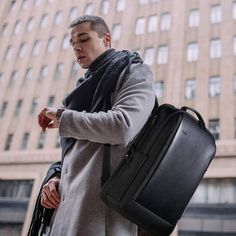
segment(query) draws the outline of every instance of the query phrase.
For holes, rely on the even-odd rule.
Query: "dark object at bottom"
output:
[[[103,187],[101,193],[102,200],[111,208],[153,234],[153,235],[164,236],[171,234],[200,182],[215,154],[216,150],[215,141],[213,137],[206,128],[203,120],[198,112],[190,108],[185,107],[178,109],[171,105],[166,104],[159,107],[155,107],[147,122],[135,138],[130,144],[125,156],[110,178],[106,182]],[[198,119],[187,112],[188,109],[194,112]]]

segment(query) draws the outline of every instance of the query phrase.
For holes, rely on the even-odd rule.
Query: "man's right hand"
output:
[[[45,207],[46,208],[57,208],[59,204],[60,200],[60,196],[58,190],[59,185],[60,181],[61,180],[57,177],[54,177],[51,179],[43,186],[41,194],[41,205]]]
[[[48,128],[48,126],[52,121],[53,120],[49,118],[46,113],[47,113],[48,109],[49,108],[44,108],[38,115],[38,123],[40,127],[41,127],[43,132],[45,132],[46,128]]]

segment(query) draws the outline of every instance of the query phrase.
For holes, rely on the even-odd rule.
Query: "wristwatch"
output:
[[[56,117],[58,124],[59,125],[62,113],[63,113],[65,109],[64,108],[61,108],[57,109],[56,113]]]

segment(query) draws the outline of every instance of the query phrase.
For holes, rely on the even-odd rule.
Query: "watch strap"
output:
[[[57,109],[56,113],[56,117],[58,124],[59,125],[62,113],[63,113],[65,109],[64,108],[61,108]]]

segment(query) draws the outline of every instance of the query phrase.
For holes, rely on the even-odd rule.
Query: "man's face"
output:
[[[98,36],[97,32],[90,29],[90,23],[86,22],[78,25],[72,28],[71,33],[71,38],[70,42],[75,52],[76,57],[78,62],[82,68],[87,69],[96,58],[106,51],[109,47],[111,40],[110,34],[106,33],[100,39]]]

